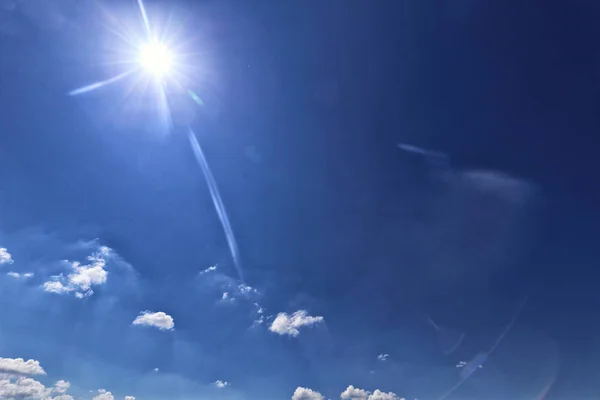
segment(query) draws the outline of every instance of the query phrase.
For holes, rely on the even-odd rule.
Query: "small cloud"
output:
[[[125,396],[125,400],[134,400],[137,399],[133,396]]]
[[[385,393],[377,389],[373,392],[362,389],[357,388],[350,384],[345,391],[341,393],[340,398],[343,400],[404,400],[404,398],[401,398],[392,392]]]
[[[257,309],[257,313],[260,314],[264,314],[264,310],[258,303],[254,303],[254,304]]]
[[[386,361],[389,356],[389,354],[385,354],[381,353],[383,354],[379,354],[377,357],[378,360],[383,362]]]
[[[72,272],[66,276],[62,274],[53,276],[51,281],[45,282],[42,287],[47,292],[58,294],[64,294],[73,292],[77,298],[82,298],[91,296],[94,292],[91,287],[105,284],[107,281],[108,273],[106,269],[107,259],[113,253],[107,246],[101,246],[97,252],[88,257],[89,264],[82,264],[76,261],[73,262],[65,261],[71,266]]]
[[[320,316],[315,317],[309,316],[306,310],[299,310],[290,315],[283,312],[278,314],[269,328],[270,331],[281,335],[288,335],[294,337],[299,336],[299,328],[316,324],[323,322],[324,318]]]
[[[218,380],[214,382],[214,385],[219,388],[224,388],[230,385],[230,383],[226,381],[224,381]]]
[[[233,298],[231,298],[228,292],[224,292],[222,295],[222,299],[220,299],[224,301],[229,300],[233,300]]]
[[[40,365],[39,361],[31,359],[26,361],[22,358],[18,358],[14,359],[10,358],[0,358],[0,373],[3,373],[17,375],[46,375],[46,373]]]
[[[159,368],[157,366],[155,369],[154,367],[154,372],[157,372],[155,373],[159,372]]]
[[[13,262],[12,255],[8,252],[6,248],[0,248],[0,265],[7,264],[12,264]]]
[[[210,266],[204,270],[200,271],[199,275],[202,275],[216,270],[217,268],[217,266]]]
[[[105,389],[99,389],[98,391],[98,395],[93,398],[93,400],[114,400],[114,397],[110,391],[106,391]]]
[[[34,273],[24,273],[22,274],[17,272],[11,271],[7,273],[7,276],[17,279],[29,279],[33,277],[34,275]]]
[[[138,325],[155,327],[161,330],[172,330],[174,327],[174,321],[172,317],[164,312],[160,312],[144,311],[134,320],[132,324],[136,326]]]
[[[60,394],[64,394],[69,389],[71,385],[70,382],[62,380],[55,382],[55,384],[53,390],[53,392]]]
[[[291,399],[292,400],[325,400],[325,397],[320,393],[312,390],[312,389],[300,387],[297,387]]]

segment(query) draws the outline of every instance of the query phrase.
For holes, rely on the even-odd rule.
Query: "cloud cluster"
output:
[[[170,330],[174,329],[174,319],[169,315],[163,312],[142,311],[135,319],[131,325],[138,326],[148,326],[155,327],[161,330]]]
[[[349,385],[340,395],[341,400],[405,400],[394,393],[390,392],[386,393],[381,391],[378,389],[372,392],[354,387],[355,386]],[[320,393],[311,389],[302,387],[297,387],[291,399],[292,400],[325,400],[325,397]]]
[[[299,310],[290,315],[284,312],[278,314],[269,328],[270,331],[281,335],[288,335],[296,338],[299,334],[299,328],[311,326],[323,322],[324,320],[322,316],[309,316],[306,310]]]
[[[46,373],[37,360],[25,360],[21,358],[12,359],[10,358],[0,358],[0,399],[32,399],[55,400],[73,400],[73,397],[65,393],[70,386],[69,382],[62,380],[56,382],[54,386],[49,388],[40,382],[30,377],[36,375],[46,375]]]
[[[7,264],[12,264],[13,262],[12,255],[8,252],[6,248],[0,248],[0,265]]]
[[[92,287],[107,283],[108,272],[106,269],[107,261],[113,254],[111,249],[105,246],[101,246],[99,250],[88,257],[88,264],[82,264],[76,261],[73,262],[65,261],[71,266],[72,272],[65,276],[64,274],[53,276],[51,280],[43,283],[43,289],[47,292],[59,294],[73,293],[76,297],[81,298],[88,297],[94,294]]]
[[[34,275],[34,273],[20,273],[12,271],[11,271],[7,273],[7,276],[17,279],[29,279],[33,277]]]

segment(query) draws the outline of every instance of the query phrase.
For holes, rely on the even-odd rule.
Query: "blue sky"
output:
[[[593,1],[485,2],[463,0],[421,2],[334,0],[309,5],[300,1],[145,1],[150,27],[166,31],[179,58],[170,82],[162,87],[140,70],[93,91],[76,90],[125,73],[146,33],[138,1],[0,0],[0,259],[0,399],[107,400],[181,399],[242,400],[248,399],[349,400],[592,399],[600,393],[595,371],[600,367],[596,295],[598,214],[597,163],[598,58],[595,50],[600,9]],[[189,139],[190,129],[199,143],[220,193],[212,192]],[[223,202],[239,252],[236,259],[215,205]]]

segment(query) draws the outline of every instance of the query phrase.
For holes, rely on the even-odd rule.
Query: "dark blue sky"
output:
[[[0,250],[0,343],[0,373],[14,374],[18,358],[37,360],[48,375],[37,377],[48,389],[60,378],[72,383],[68,393],[82,399],[108,395],[95,390],[105,388],[117,398],[289,399],[298,387],[315,391],[293,399],[337,398],[349,386],[422,399],[544,399],[587,399],[599,395],[600,303],[597,299],[598,173],[600,6],[593,1],[499,1],[449,0],[427,1],[146,1],[150,21],[169,21],[181,31],[186,52],[194,53],[185,84],[201,96],[205,107],[199,108],[175,90],[167,90],[174,123],[168,133],[157,120],[156,93],[137,88],[127,97],[133,78],[78,96],[66,96],[70,90],[123,72],[114,62],[122,45],[109,30],[144,30],[135,1],[0,0]],[[205,181],[186,138],[188,124],[197,134],[219,187],[240,248],[246,286],[239,280]],[[145,310],[165,313],[174,319],[174,330],[162,323],[131,324]],[[455,365],[493,350],[456,391],[448,392],[467,374]],[[399,142],[446,154],[448,162],[398,149]],[[439,344],[462,332],[465,339],[448,355]],[[16,387],[24,382],[16,374],[0,381]]]

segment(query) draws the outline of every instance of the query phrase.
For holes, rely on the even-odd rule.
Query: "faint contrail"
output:
[[[425,149],[415,146],[407,144],[400,143],[396,146],[402,150],[413,153],[442,158],[448,158],[445,154],[431,150]]]
[[[120,80],[133,73],[137,71],[137,68],[118,75],[112,78],[102,81],[94,83],[72,91],[68,92],[68,95],[73,96],[89,92],[104,86],[115,82]]]
[[[195,156],[205,176],[214,205],[224,230],[235,267],[240,278],[243,282],[243,275],[240,255],[238,246],[227,214],[215,180],[204,154],[196,137],[190,126],[188,133],[188,136]]]

